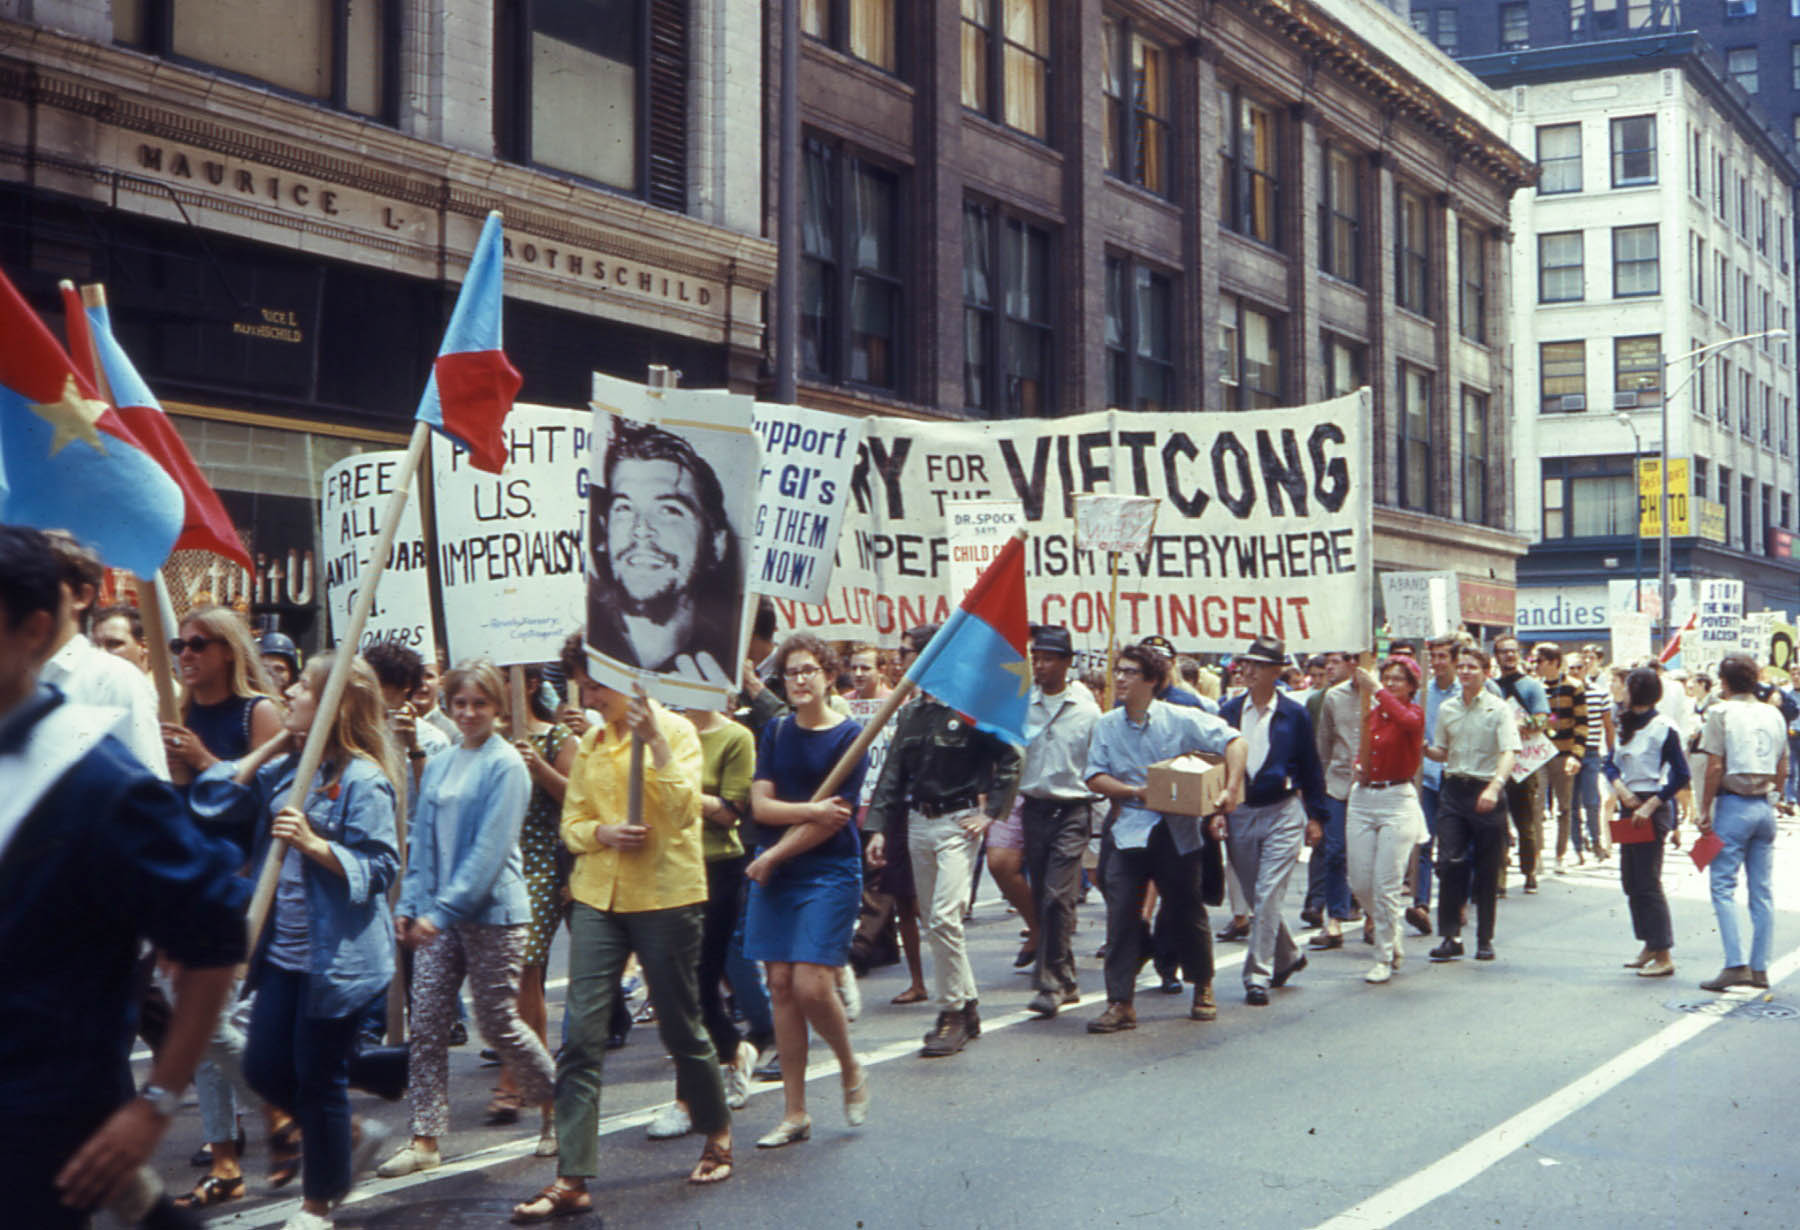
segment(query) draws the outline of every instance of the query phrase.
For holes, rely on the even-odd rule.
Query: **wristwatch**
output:
[[[153,1083],[147,1083],[138,1092],[138,1097],[148,1102],[153,1110],[161,1119],[173,1119],[181,1107],[181,1097],[179,1093]]]

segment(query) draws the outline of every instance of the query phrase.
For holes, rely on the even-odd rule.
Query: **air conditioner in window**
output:
[[[1561,412],[1578,412],[1585,411],[1586,401],[1584,394],[1567,394],[1561,396],[1560,407]]]
[[[1639,404],[1638,394],[1634,391],[1616,391],[1614,397],[1614,409],[1636,409]]]

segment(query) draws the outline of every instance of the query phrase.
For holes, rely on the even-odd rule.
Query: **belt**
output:
[[[1386,789],[1401,786],[1409,786],[1413,784],[1412,778],[1362,783],[1365,789]]]
[[[912,805],[914,810],[928,818],[938,818],[951,813],[968,810],[976,806],[980,800],[978,795],[971,793],[933,801],[915,800]]]
[[[1446,773],[1443,779],[1447,782],[1454,782],[1484,788],[1491,782],[1491,778],[1468,774],[1454,774]]]

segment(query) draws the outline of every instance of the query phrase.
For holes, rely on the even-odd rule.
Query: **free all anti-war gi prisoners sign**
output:
[[[783,623],[833,637],[893,641],[904,628],[947,618],[948,506],[966,500],[1019,500],[1025,513],[1031,621],[1066,625],[1088,645],[1105,639],[1110,571],[1108,556],[1076,546],[1075,495],[1103,490],[1158,498],[1163,505],[1147,549],[1120,555],[1118,619],[1122,639],[1160,633],[1184,649],[1233,652],[1258,635],[1280,636],[1296,652],[1365,645],[1372,641],[1372,512],[1368,393],[1361,391],[1333,401],[1254,414],[1102,412],[1053,420],[955,424],[872,417],[852,481],[852,499],[827,600],[818,605],[776,600]]]
[[[387,508],[404,455],[402,451],[379,451],[354,455],[329,467],[322,476],[321,539],[325,562],[322,570],[331,630],[331,644],[337,644],[338,630],[346,626],[357,599],[358,585]],[[359,651],[379,642],[397,642],[419,651],[429,662],[436,654],[430,610],[429,570],[421,530],[417,487],[410,491],[387,565],[381,576],[377,598],[357,647]]]

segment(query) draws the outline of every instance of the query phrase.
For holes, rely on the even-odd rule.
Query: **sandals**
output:
[[[923,1002],[928,998],[928,993],[920,988],[909,988],[894,997],[889,1002],[894,1005],[908,1005]]]
[[[268,1183],[273,1188],[281,1188],[299,1176],[302,1164],[302,1135],[297,1121],[290,1121],[268,1137],[269,1161]]]
[[[704,1148],[698,1163],[687,1179],[690,1184],[701,1185],[723,1182],[731,1177],[733,1164],[731,1148],[709,1141]]]
[[[515,1206],[511,1215],[512,1224],[535,1224],[562,1217],[591,1212],[593,1207],[591,1197],[585,1188],[572,1187],[559,1178],[531,1199]]]
[[[230,1177],[210,1174],[201,1179],[190,1193],[175,1197],[172,1203],[175,1207],[184,1209],[208,1207],[245,1197],[246,1191],[246,1181],[242,1174]]]

